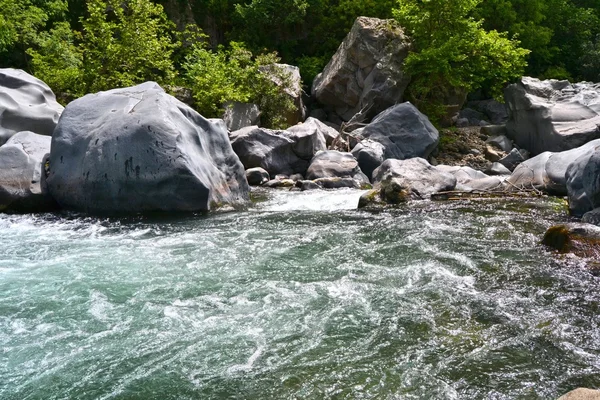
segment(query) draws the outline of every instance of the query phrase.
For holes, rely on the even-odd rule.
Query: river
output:
[[[168,217],[92,218],[70,214],[0,215],[0,399],[552,399],[578,386],[600,387],[600,278],[585,268],[585,261],[572,257],[557,257],[538,243],[547,227],[566,218],[564,204],[555,199],[485,200],[470,202],[417,202],[391,210],[367,211],[355,209],[360,192],[345,190],[330,192],[270,192],[246,211]]]

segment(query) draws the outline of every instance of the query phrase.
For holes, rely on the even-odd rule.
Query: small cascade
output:
[[[359,200],[362,194],[367,191],[352,189],[339,189],[335,190],[314,190],[299,192],[295,191],[279,190],[269,191],[267,201],[256,203],[256,210],[280,212],[287,211],[323,211],[327,212],[357,209]]]

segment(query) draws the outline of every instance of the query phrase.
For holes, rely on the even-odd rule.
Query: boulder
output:
[[[504,165],[499,163],[500,162],[493,162],[485,171],[486,175],[496,176],[511,175],[511,171],[505,166]]]
[[[514,148],[505,156],[498,161],[501,164],[505,166],[508,170],[512,171],[520,164],[525,161],[525,159],[522,154],[518,149]]]
[[[223,121],[205,119],[188,106],[167,94],[153,81],[135,86],[87,95],[70,103],[65,109],[53,135],[49,161],[50,171],[47,180],[49,192],[62,207],[94,213],[135,213],[149,211],[205,211],[221,205],[241,205],[249,201],[249,189],[242,164],[231,148]]]
[[[289,127],[305,120],[307,116],[307,110],[303,102],[302,96],[303,92],[300,71],[298,67],[286,64],[273,64],[260,67],[260,70],[268,76],[276,85],[280,86],[284,85],[286,94],[290,97],[296,107],[286,115],[286,122]]]
[[[457,182],[454,190],[467,192],[478,191],[488,191],[503,188],[503,182],[499,177],[489,176],[482,172],[466,166],[455,166],[439,165],[435,167],[442,172],[451,174],[455,177]]]
[[[560,195],[567,195],[567,179],[566,175],[568,167],[577,159],[593,152],[596,147],[600,145],[600,140],[595,140],[577,148],[557,153],[549,152],[545,152],[529,159],[517,166],[508,180],[511,187],[519,189],[535,189],[544,191],[551,194]]]
[[[0,70],[0,146],[4,144],[9,138],[18,132],[25,131],[30,131],[40,135],[51,136],[62,112],[63,108],[56,100],[54,93],[45,83],[21,70],[7,68]]]
[[[50,151],[51,137],[27,131],[14,134],[0,149],[0,211],[17,212],[38,212],[51,210],[57,206],[46,191],[45,184],[45,169],[43,165],[44,158]]]
[[[504,125],[488,125],[486,126],[482,126],[480,129],[481,134],[482,134],[484,139],[487,137],[501,136],[505,136],[507,133],[506,126]]]
[[[502,125],[506,123],[508,119],[508,113],[506,105],[497,101],[493,99],[485,99],[487,100],[469,101],[466,106],[484,115],[484,118],[480,118],[488,121],[494,125]]]
[[[427,161],[421,158],[412,158],[405,160],[389,159],[384,161],[373,173],[373,177],[375,188],[381,188],[390,187],[390,192],[401,193],[406,192],[411,199],[425,199],[430,197],[434,193],[454,190],[458,181],[452,174],[441,171],[435,167],[431,166]]]
[[[480,112],[470,108],[464,108],[458,113],[457,122],[457,126],[461,127],[474,126],[480,126],[481,121],[486,120],[486,115]]]
[[[255,104],[235,102],[230,102],[225,105],[225,112],[223,116],[223,119],[229,131],[235,131],[248,126],[259,125],[260,123],[260,117],[261,113],[259,107]]]
[[[379,143],[383,146],[383,158],[404,159],[416,157],[427,158],[437,147],[439,140],[439,133],[426,116],[420,112],[416,107],[409,102],[405,102],[391,107],[376,116],[373,121],[364,127],[353,132],[354,135]]]
[[[316,180],[322,178],[350,178],[366,184],[369,184],[369,179],[361,170],[357,161],[352,154],[331,150],[318,152],[311,161],[310,165],[307,171],[306,178],[309,180]]]
[[[385,158],[384,159],[385,147],[379,142],[367,139],[360,142],[352,149],[351,153],[358,162],[360,168],[365,173],[367,177],[371,178],[374,170],[381,165]]]
[[[547,246],[552,248],[562,253],[572,253],[581,257],[592,257],[596,259],[600,259],[600,227],[594,225],[583,223],[569,223],[550,227],[545,234],[542,243]]]
[[[251,168],[246,171],[246,177],[249,185],[255,186],[259,186],[269,181],[270,176],[268,172],[262,168],[258,167],[256,168]]]
[[[332,140],[340,134],[315,118],[308,118],[304,123],[293,126],[282,132],[282,135],[288,138],[294,142],[292,148],[295,154],[302,159],[309,160],[319,151],[323,151],[327,149],[327,143],[328,139]]]
[[[367,120],[395,104],[401,102],[410,78],[403,70],[403,63],[410,50],[410,41],[396,21],[365,17],[358,17],[349,33],[323,71],[313,80],[312,95],[317,101],[340,116],[342,120],[348,121],[362,110],[362,120]]]
[[[595,390],[584,388],[578,388],[560,397],[558,400],[600,400],[600,390]]]
[[[304,174],[309,164],[310,159],[301,159],[294,151],[295,142],[290,138],[283,135],[283,131],[278,131],[252,126],[241,129],[230,134],[230,138],[232,147],[246,169],[260,167],[266,170],[273,177],[278,174],[291,175],[295,173],[299,173]]]
[[[486,144],[488,144],[502,151],[507,153],[511,151],[513,148],[513,144],[511,140],[507,137],[504,135],[500,135],[498,136],[493,136],[486,140]]]
[[[598,140],[596,146],[592,149],[571,162],[566,171],[566,181],[569,203],[569,209],[571,214],[577,216],[581,216],[585,213],[594,209],[600,207],[600,140]]]
[[[599,225],[600,225],[600,208],[596,208],[593,210],[585,213],[582,218],[582,222],[590,224]]]
[[[583,83],[572,84],[567,81],[548,80],[544,81],[524,76],[520,81],[507,87],[504,93],[509,112],[509,119],[506,125],[508,135],[520,148],[524,148],[534,155],[540,154],[546,151],[559,152],[576,148],[592,140],[600,138],[600,84]]]

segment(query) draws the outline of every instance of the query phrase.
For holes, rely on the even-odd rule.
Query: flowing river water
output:
[[[578,386],[600,387],[600,279],[584,267],[584,261],[571,257],[557,257],[538,243],[547,227],[566,218],[564,204],[554,199],[506,200],[443,203],[419,202],[388,211],[355,210],[360,191],[292,193],[275,190],[246,211],[174,217],[94,218],[66,214],[0,215],[0,399],[552,399]]]

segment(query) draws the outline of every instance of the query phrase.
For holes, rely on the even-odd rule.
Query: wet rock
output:
[[[225,105],[225,112],[223,116],[223,119],[227,127],[231,131],[235,131],[245,127],[256,125],[260,125],[260,117],[261,113],[259,107],[255,104],[235,102],[232,102]]]
[[[371,141],[380,143],[383,147],[384,159],[392,158],[401,160],[415,157],[428,158],[437,147],[439,140],[439,133],[424,114],[420,113],[418,109],[408,101],[391,107],[375,117],[371,123],[353,133]]]
[[[367,177],[371,178],[374,170],[380,166],[384,159],[385,148],[381,143],[368,139],[360,142],[352,149],[351,153],[358,162],[359,166]]]
[[[53,134],[50,157],[50,171],[47,181],[49,192],[63,208],[98,213],[135,213],[147,211],[198,211],[209,210],[222,205],[241,205],[249,202],[249,191],[244,168],[230,146],[224,121],[205,119],[188,106],[167,94],[153,81],[136,86],[87,95],[70,103],[65,109]]]
[[[562,253],[572,253],[581,257],[591,257],[600,258],[600,227],[594,225],[583,223],[570,223],[568,224],[558,225],[550,227],[545,234],[542,243]]]
[[[297,182],[299,183],[302,191],[311,190],[315,190],[323,188],[315,182],[310,180],[305,180]]]
[[[314,180],[321,178],[350,178],[365,183],[369,183],[369,179],[361,170],[356,159],[349,153],[344,153],[334,150],[330,150],[317,153],[311,162],[306,175],[307,179]]]
[[[571,214],[577,216],[581,216],[585,213],[594,209],[600,207],[600,139],[597,144],[589,151],[574,160],[568,167],[566,173],[566,182],[569,201],[569,209]]]
[[[396,21],[365,17],[359,17],[346,37],[322,73],[315,78],[312,88],[313,97],[320,103],[340,116],[342,120],[348,121],[363,109],[363,119],[367,120],[393,105],[402,101],[403,94],[411,78],[403,70],[403,64],[410,48],[410,41]]]
[[[546,151],[559,152],[576,148],[592,140],[600,138],[600,131],[598,127],[600,123],[600,85],[585,82],[572,84],[567,81],[548,80],[544,81],[524,76],[519,82],[508,86],[505,90],[505,97],[509,112],[509,119],[506,125],[509,137],[521,148],[525,148],[535,156]]]
[[[51,137],[40,135],[27,131],[14,134],[0,149],[0,211],[13,212],[41,212],[56,209],[56,204],[45,188],[45,169],[43,163],[44,158],[50,151]]]
[[[246,177],[249,185],[255,186],[259,186],[269,181],[269,173],[263,168],[258,167],[256,168],[251,168],[246,171]]]
[[[23,131],[30,131],[40,135],[51,136],[62,112],[63,108],[56,100],[54,93],[45,83],[21,70],[6,68],[0,70],[0,146],[16,133]]]
[[[402,193],[407,190],[411,199],[427,199],[434,193],[453,190],[456,186],[457,182],[456,178],[451,174],[443,172],[432,166],[425,160],[421,158],[412,158],[405,160],[389,159],[384,161],[381,166],[374,171],[373,176],[375,188],[382,188],[389,186],[391,191],[395,193]]]
[[[328,177],[324,178],[318,178],[313,181],[320,187],[326,189],[332,189],[347,188],[362,189],[371,188],[370,184],[361,179],[357,179],[348,177]]]
[[[283,178],[285,179],[272,179],[262,185],[265,187],[272,188],[290,188],[295,187],[296,183],[292,180],[288,178]]]

